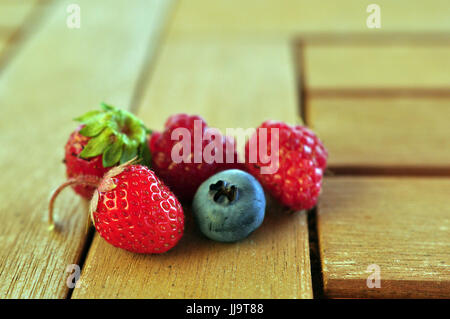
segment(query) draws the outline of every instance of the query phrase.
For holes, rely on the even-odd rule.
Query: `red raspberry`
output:
[[[285,205],[293,209],[298,210],[310,209],[315,206],[321,189],[323,171],[326,167],[328,154],[322,143],[319,139],[312,131],[305,127],[300,125],[292,126],[282,122],[270,121],[266,121],[258,128],[256,134],[246,143],[246,170],[258,179],[266,190],[276,199]],[[272,135],[275,139],[274,142],[279,148],[278,154],[274,154],[279,160],[276,172],[272,174],[261,174],[261,167],[268,166],[271,164],[260,157],[259,150],[260,140],[264,137],[262,129],[267,129],[267,155],[272,155],[271,142]],[[250,148],[250,141],[257,141],[257,147]],[[277,135],[270,129],[278,129],[279,134]],[[255,163],[250,162],[253,159],[257,159]]]
[[[151,167],[155,172],[170,188],[178,197],[181,201],[191,201],[201,183],[211,176],[220,171],[233,168],[240,168],[241,164],[237,163],[237,154],[234,144],[234,140],[230,137],[225,137],[219,134],[220,138],[219,143],[223,153],[223,163],[219,163],[215,162],[209,163],[205,161],[202,155],[206,147],[211,147],[215,141],[213,135],[205,136],[205,133],[212,133],[215,129],[209,128],[204,120],[199,116],[183,114],[177,114],[169,117],[165,124],[165,128],[163,132],[153,132],[149,142],[149,146],[152,157],[152,162]],[[185,157],[190,159],[189,163],[182,162],[178,163],[172,160],[171,154],[173,147],[180,141],[172,140],[172,132],[178,128],[184,128],[188,130],[191,138],[191,142],[190,153]],[[200,124],[198,129],[202,136],[207,137],[202,139],[201,148],[194,150],[194,121],[198,120]],[[232,158],[234,163],[226,163],[228,142],[230,142],[232,153],[227,156]],[[202,162],[194,163],[195,151]],[[217,147],[211,154],[217,154]]]
[[[91,215],[97,230],[102,237],[111,244],[129,251],[139,253],[163,253],[175,246],[182,236],[184,227],[184,216],[182,207],[177,199],[169,189],[158,178],[149,168],[139,165],[123,166],[112,168],[105,176],[91,200]]]

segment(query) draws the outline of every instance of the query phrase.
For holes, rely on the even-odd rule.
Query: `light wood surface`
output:
[[[1,38],[0,36],[0,58],[1,60],[1,56],[6,48],[8,44],[8,40],[5,38]]]
[[[86,237],[85,228],[87,208],[73,192],[67,190],[57,201],[56,218],[61,226],[60,232],[47,232],[46,212],[48,197],[52,189],[64,180],[63,147],[70,133],[78,125],[70,120],[84,111],[98,107],[100,100],[124,107],[128,106],[151,40],[159,26],[149,24],[149,15],[163,16],[168,2],[156,1],[135,1],[133,6],[129,6],[127,1],[117,1],[106,10],[98,2],[87,1],[77,1],[85,11],[80,29],[67,29],[65,10],[70,1],[59,1],[52,7],[46,21],[21,49],[0,76],[0,103],[2,110],[0,144],[9,146],[0,148],[0,166],[4,174],[0,186],[0,209],[4,219],[0,226],[0,241],[2,245],[0,252],[0,298],[64,298],[68,292],[65,270],[68,264],[78,263]],[[161,20],[152,18],[155,23]]]
[[[239,39],[223,41],[212,39],[185,39],[183,40],[167,40],[160,50],[159,58],[148,85],[144,90],[142,103],[139,109],[139,113],[149,126],[158,130],[162,128],[166,117],[177,112],[185,112],[202,115],[210,126],[218,127],[224,134],[228,128],[255,128],[265,120],[277,119],[295,123],[299,121],[296,81],[290,43],[283,40],[275,40],[261,41],[249,39]]]
[[[450,172],[449,101],[450,7],[447,0],[380,0],[382,29],[369,29],[366,25],[368,3],[357,0],[332,1],[286,0],[177,0],[116,0],[108,4],[85,0],[75,1],[81,8],[81,29],[66,28],[67,6],[74,1],[28,0],[0,0],[0,146],[0,167],[3,173],[0,185],[0,211],[4,217],[0,227],[0,298],[313,298],[312,281],[319,287],[322,278],[325,297],[450,297],[450,258],[448,193]],[[138,256],[113,247],[96,234],[92,240],[85,232],[87,205],[68,189],[55,204],[60,233],[47,233],[46,209],[49,192],[64,180],[63,145],[76,124],[70,119],[97,106],[101,100],[136,112],[152,129],[160,129],[168,115],[178,112],[202,114],[211,126],[251,128],[270,118],[298,124],[301,105],[309,123],[329,148],[331,172],[352,176],[327,177],[316,217],[300,212],[290,215],[271,200],[263,226],[244,241],[229,245],[205,240],[194,225],[187,206],[186,234],[177,248],[161,256]],[[67,265],[82,263],[81,287],[72,292],[66,287]],[[323,279],[317,271],[311,275],[310,250],[315,253],[316,231],[308,232],[308,221],[317,227]],[[369,264],[380,265],[381,289],[368,289],[366,282]],[[387,177],[391,175],[430,175],[442,177]],[[27,19],[39,8],[37,19]]]
[[[370,13],[366,13],[367,6],[371,3],[358,0],[346,0],[337,2],[332,0],[321,1],[299,0],[249,0],[245,1],[235,0],[182,0],[174,23],[173,31],[176,36],[183,37],[187,35],[237,36],[248,35],[266,38],[270,36],[283,37],[301,37],[303,33],[315,33],[330,32],[334,34],[341,34],[347,32],[361,32],[365,33],[402,31],[415,32],[442,32],[450,30],[449,9],[448,2],[444,0],[419,1],[399,0],[395,1],[383,0],[375,1],[381,7],[381,29],[368,29],[365,22]]]
[[[308,103],[309,124],[323,140],[329,151],[329,166],[332,171],[345,168],[365,170],[372,169],[389,172],[390,169],[417,172],[423,171],[448,172],[450,167],[450,128],[447,121],[450,117],[450,98],[349,98],[312,98]]]
[[[332,177],[325,181],[323,194],[318,207],[318,230],[323,273],[325,295],[329,297],[434,298],[450,298],[450,208],[448,204],[448,190],[450,186],[450,178],[339,177]],[[377,264],[380,270],[381,288],[367,288],[367,279],[375,270],[367,271],[368,266]]]
[[[192,212],[185,209],[186,218],[185,233],[179,244],[167,253],[159,255],[143,255],[133,254],[113,247],[96,234],[81,276],[82,286],[74,291],[72,298],[191,298],[195,299],[212,298],[312,298],[309,258],[309,252],[306,215],[301,212],[290,215],[275,204],[268,209],[262,226],[240,243],[229,244],[215,242],[204,237],[197,229],[192,219]]]
[[[13,30],[21,26],[32,11],[35,5],[39,5],[39,1],[35,0],[17,0],[13,1],[9,0],[2,0],[0,3],[0,34],[7,30]]]
[[[450,37],[439,45],[421,44],[420,36],[411,43],[401,43],[384,45],[381,39],[374,40],[374,45],[367,41],[363,44],[342,44],[336,43],[329,45],[306,45],[304,52],[305,74],[305,85],[310,90],[312,96],[316,95],[318,90],[323,91],[329,89],[336,91],[340,90],[383,89],[388,88],[392,90],[408,88],[409,89],[427,89],[445,88],[450,94],[450,62],[448,58],[450,54]],[[422,41],[426,41],[425,35]]]
[[[304,212],[289,216],[286,211],[275,205],[267,208],[267,216],[262,227],[245,240],[234,244],[220,244],[203,238],[193,223],[188,221],[182,242],[172,251],[160,256],[137,256],[112,247],[96,234],[81,277],[85,285],[74,291],[73,298],[117,297],[124,298],[312,298],[307,221]],[[169,38],[163,44],[156,64],[142,95],[143,99],[137,114],[152,128],[160,129],[169,115],[179,112],[202,115],[211,126],[219,127],[224,133],[226,127],[237,128],[255,127],[267,119],[279,119],[291,122],[298,118],[297,97],[293,64],[289,43],[282,41],[229,40],[223,43],[214,39],[199,41],[192,39],[181,40]],[[186,214],[189,221],[192,213],[187,209]]]

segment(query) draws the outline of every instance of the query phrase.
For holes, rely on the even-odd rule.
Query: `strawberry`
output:
[[[319,138],[308,128],[298,125],[292,126],[282,122],[266,121],[258,128],[253,136],[246,144],[245,153],[246,162],[245,166],[247,171],[257,178],[263,186],[272,196],[283,204],[295,210],[305,210],[313,208],[316,204],[321,189],[323,172],[326,167],[328,153]],[[266,158],[262,157],[259,150],[261,141],[266,142],[268,156],[279,160],[275,163],[268,163]],[[275,172],[268,174],[263,174],[261,168],[276,163]],[[271,140],[273,136],[274,145],[278,145],[278,151],[272,148]],[[273,129],[278,129],[278,135]]]
[[[163,182],[149,169],[145,166],[127,163],[111,168],[102,179],[95,176],[83,175],[75,181],[68,182],[57,189],[51,199],[49,207],[49,222],[53,230],[53,204],[60,191],[68,185],[84,185],[96,187],[90,204],[90,215],[96,229],[105,240],[115,246],[132,252],[149,254],[165,252],[174,247],[183,235],[184,225],[184,215],[182,207],[178,200]]]
[[[129,166],[120,166],[109,171],[100,183],[92,199],[91,206],[91,215],[96,229],[103,238],[111,244],[129,251],[139,253],[163,253],[175,246],[183,234],[184,224],[184,216],[182,207],[177,199],[164,183],[147,167],[140,165],[133,165]]]
[[[147,140],[148,131],[142,122],[131,113],[103,104],[101,111],[90,111],[75,120],[82,123],[70,136],[65,147],[65,156],[64,161],[66,165],[66,174],[69,179],[76,178],[82,175],[87,175],[101,177],[113,166],[124,163],[137,156],[143,159],[143,164],[149,164],[149,154]],[[91,198],[95,188],[90,186],[82,185],[78,184],[73,187],[76,193],[87,199]]]
[[[88,159],[80,158],[80,154],[91,138],[82,135],[78,132],[84,127],[81,124],[70,136],[65,147],[65,155],[64,162],[66,165],[66,174],[69,179],[82,175],[96,176],[100,178],[110,169],[106,168],[102,165],[102,154]],[[76,193],[87,199],[91,198],[95,188],[90,186],[79,184],[79,185],[72,186]]]
[[[178,197],[181,201],[191,201],[197,189],[203,181],[218,172],[226,169],[237,168],[241,168],[241,164],[237,162],[237,153],[235,147],[234,138],[222,136],[218,130],[208,127],[204,119],[199,116],[183,114],[175,114],[168,118],[162,132],[153,132],[149,142],[149,146],[151,154],[151,167],[155,172],[170,188]],[[183,154],[183,158],[188,160],[186,161],[176,162],[172,156],[172,150],[181,142],[176,139],[172,139],[172,133],[177,129],[185,129],[188,133],[190,137],[187,154]],[[204,151],[210,149],[214,149],[213,154],[223,154],[223,156],[219,156],[223,162],[213,161],[207,161],[202,155]],[[200,147],[195,148],[195,134],[203,136]],[[196,156],[200,161],[194,162]],[[231,158],[233,163],[227,163]]]

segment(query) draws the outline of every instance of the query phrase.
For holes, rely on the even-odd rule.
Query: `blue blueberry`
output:
[[[197,224],[204,235],[211,239],[222,242],[234,242],[245,238],[260,226],[264,218],[266,202],[263,189],[257,180],[249,174],[243,171],[236,169],[230,169],[216,174],[205,181],[198,189],[194,197],[192,206],[195,219]]]

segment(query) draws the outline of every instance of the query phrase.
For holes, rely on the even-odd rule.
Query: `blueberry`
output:
[[[204,235],[211,239],[222,242],[234,242],[245,238],[260,226],[264,218],[266,202],[263,189],[257,180],[249,174],[243,171],[236,169],[231,169],[217,173],[205,181],[198,189],[194,197],[192,206],[195,219],[197,224]]]

